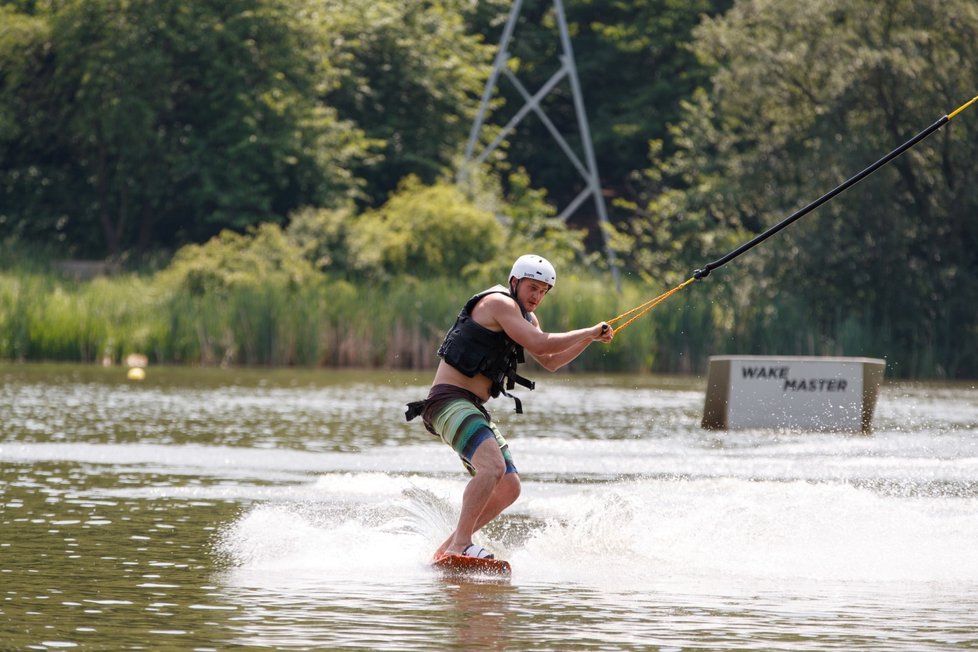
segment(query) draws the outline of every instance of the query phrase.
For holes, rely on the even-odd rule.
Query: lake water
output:
[[[978,650],[978,392],[972,384],[888,384],[881,392],[871,435],[701,430],[705,380],[692,377],[537,375],[538,390],[521,392],[526,414],[514,415],[509,400],[494,400],[489,407],[509,439],[524,485],[523,496],[479,541],[514,564],[510,581],[459,581],[437,576],[427,565],[431,552],[452,528],[466,477],[450,450],[403,416],[404,403],[425,396],[430,374],[309,370],[149,369],[144,382],[127,382],[124,370],[75,366],[0,366],[0,649],[210,650],[241,649],[326,650]]]

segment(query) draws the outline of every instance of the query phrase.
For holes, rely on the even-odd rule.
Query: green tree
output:
[[[356,193],[358,183],[348,170],[370,147],[360,132],[318,97],[333,73],[323,52],[324,36],[306,26],[313,4],[299,0],[231,0],[227,2],[166,2],[107,0],[71,0],[34,19],[6,10],[7,17],[16,19],[17,38],[0,38],[2,122],[23,125],[0,133],[0,180],[6,219],[26,237],[39,240],[61,237],[79,254],[120,254],[133,248],[203,240],[223,228],[241,228],[264,220],[281,221],[296,206],[337,204]]]
[[[48,79],[52,58],[50,44],[50,24],[45,18],[23,13],[11,6],[0,6],[0,233],[12,238],[28,238],[41,230],[55,234],[61,217],[56,211],[45,210],[46,197],[58,188],[67,194],[71,194],[70,182],[62,169],[64,165],[58,153],[50,118],[54,103],[50,96]]]
[[[334,209],[327,208],[304,207],[291,214],[287,232],[288,240],[295,245],[299,253],[317,269],[342,276],[351,268],[348,238],[355,213],[353,207],[346,207]]]
[[[391,199],[378,209],[368,211],[356,219],[350,227],[348,241],[352,267],[370,278],[384,279],[394,275],[410,274],[421,278],[443,274],[463,276],[475,274],[483,263],[493,260],[498,254],[504,238],[504,229],[493,213],[475,206],[455,185],[444,182],[425,187],[415,177],[408,177]]]
[[[840,183],[972,96],[978,87],[978,10],[970,1],[890,0],[886,2],[821,0],[800,5],[754,1],[739,1],[725,16],[706,21],[696,32],[696,49],[706,65],[717,67],[710,90],[692,101],[675,132],[684,138],[675,157],[649,171],[650,187],[637,249],[673,242],[699,244],[676,255],[684,264],[691,250],[707,262],[727,252],[732,233],[756,234]],[[730,265],[753,266],[755,283],[744,297],[744,315],[759,316],[749,305],[792,305],[808,314],[804,329],[840,344],[848,324],[868,324],[875,337],[865,340],[863,353],[891,354],[895,374],[973,374],[978,372],[974,303],[978,298],[978,228],[973,217],[978,211],[978,169],[972,164],[978,154],[978,115],[963,115],[883,170]],[[646,272],[656,274],[670,263],[645,257]]]
[[[161,286],[171,291],[178,289],[195,296],[213,293],[219,296],[235,289],[246,288],[272,288],[279,291],[295,289],[313,281],[317,277],[314,269],[276,224],[264,224],[249,230],[245,235],[226,230],[201,245],[187,245],[177,252],[168,268],[157,274]]]
[[[355,173],[368,181],[367,192],[372,206],[381,205],[405,176],[414,175],[429,185],[449,171],[464,145],[478,105],[477,98],[488,75],[493,46],[485,44],[480,36],[469,31],[465,18],[501,6],[500,0],[480,3],[481,9],[466,0],[430,0],[423,2],[405,2],[398,0],[331,0],[321,14],[322,30],[336,45],[331,55],[343,69],[336,84],[326,89],[324,100],[382,144],[379,159],[371,159]]]

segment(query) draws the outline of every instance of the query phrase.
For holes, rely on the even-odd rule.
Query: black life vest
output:
[[[525,362],[524,350],[503,331],[496,332],[486,328],[472,318],[472,312],[478,302],[488,295],[498,293],[512,297],[511,292],[499,284],[471,297],[462,309],[438,350],[438,355],[447,363],[467,376],[473,377],[480,372],[492,381],[490,393],[493,398],[501,393],[515,400],[517,413],[522,413],[521,401],[507,392],[518,384],[533,390],[535,383],[517,374],[517,364]],[[520,306],[521,313],[528,322],[533,323],[528,313]]]

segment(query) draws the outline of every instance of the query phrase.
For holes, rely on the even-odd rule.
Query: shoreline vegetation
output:
[[[261,366],[427,370],[437,363],[435,351],[464,301],[474,293],[499,281],[493,277],[482,279],[394,277],[383,283],[339,280],[322,275],[297,283],[266,282],[202,287],[174,280],[166,271],[152,275],[128,273],[77,280],[54,271],[0,270],[0,362],[76,362],[120,366],[130,354],[144,354],[152,364],[246,367]],[[621,331],[609,347],[592,347],[569,369],[573,372],[704,374],[710,354],[845,355],[887,358],[887,378],[945,378],[936,365],[937,351],[888,352],[886,336],[874,323],[839,323],[831,336],[817,333],[801,305],[736,305],[727,295],[729,282],[696,283]],[[604,275],[571,273],[564,276],[538,315],[547,330],[567,330],[606,320],[635,307],[667,289],[625,279],[619,292]]]

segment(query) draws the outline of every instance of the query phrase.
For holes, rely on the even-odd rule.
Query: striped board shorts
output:
[[[426,428],[451,447],[458,455],[469,474],[475,476],[475,470],[471,463],[471,457],[480,444],[492,434],[503,456],[507,473],[517,473],[507,442],[491,419],[490,415],[482,406],[482,402],[477,396],[466,390],[455,386],[442,384],[433,386],[425,402],[425,407],[422,415]]]

